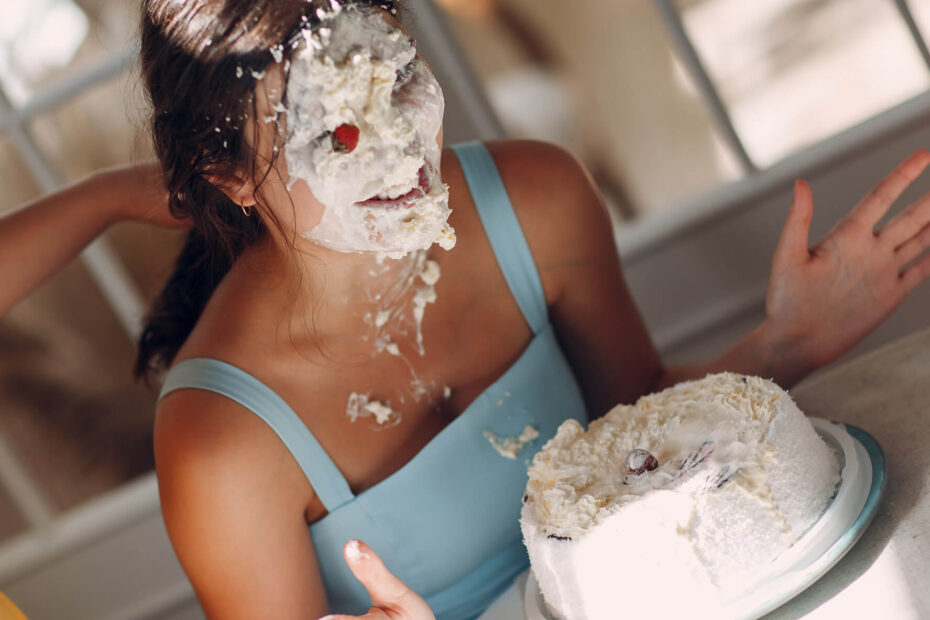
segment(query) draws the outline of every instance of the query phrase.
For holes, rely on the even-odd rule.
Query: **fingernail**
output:
[[[355,562],[368,557],[370,556],[362,550],[360,541],[355,539],[346,544],[346,555],[347,559],[353,562]]]

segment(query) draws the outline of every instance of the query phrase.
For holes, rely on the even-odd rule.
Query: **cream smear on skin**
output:
[[[339,252],[373,252],[397,258],[437,243],[446,250],[455,245],[455,232],[449,225],[448,188],[440,179],[440,149],[436,139],[440,130],[444,107],[442,90],[423,61],[417,58],[412,42],[400,30],[386,22],[375,8],[351,6],[332,13],[316,31],[304,30],[305,45],[292,59],[287,89],[287,133],[284,148],[291,183],[304,181],[324,208],[320,222],[301,236]],[[359,128],[358,144],[349,152],[336,148],[332,132],[345,123]]]
[[[428,384],[419,377],[414,366],[395,341],[395,337],[399,335],[410,341],[418,356],[426,355],[423,344],[422,323],[426,306],[436,300],[435,286],[440,276],[440,268],[437,262],[427,258],[425,251],[418,251],[406,258],[400,273],[389,279],[387,288],[379,289],[373,287],[390,268],[387,262],[371,269],[372,285],[367,288],[368,301],[378,309],[374,312],[366,313],[363,319],[370,331],[361,338],[373,342],[375,354],[385,353],[400,358],[407,366],[412,377],[408,391],[398,390],[396,395],[399,402],[404,404],[408,395],[419,403],[440,388],[435,382]],[[377,430],[393,426],[400,422],[400,414],[393,410],[390,401],[373,400],[370,393],[353,392],[349,397],[346,416],[353,422],[362,418],[373,418],[376,423],[370,428]],[[443,385],[441,399],[448,400],[451,396],[451,389]],[[403,302],[412,295],[412,303]]]
[[[406,260],[409,266],[388,291],[368,294],[378,310],[364,317],[373,330],[374,351],[403,358],[412,373],[411,394],[419,402],[429,391],[387,331],[389,325],[406,334],[405,324],[412,320],[418,354],[425,355],[421,328],[426,306],[436,300],[435,287],[440,275],[438,263],[425,259],[425,251],[435,243],[447,250],[455,245],[455,233],[447,221],[450,214],[448,188],[440,179],[440,149],[436,139],[440,131],[444,107],[442,91],[424,62],[417,58],[413,43],[398,29],[385,21],[377,8],[334,4],[332,13],[320,13],[321,27],[303,32],[303,46],[290,61],[285,109],[288,121],[284,149],[290,179],[289,188],[302,180],[324,208],[320,221],[300,236],[338,252],[374,253],[382,266],[385,258]],[[401,418],[388,401],[373,400],[368,393],[352,392],[346,405],[349,420],[373,417],[379,429],[399,424]],[[336,130],[346,124],[358,129],[358,143],[347,149],[336,140]],[[413,295],[410,318],[400,301],[416,282],[421,283]],[[377,267],[371,271],[373,285],[381,274]]]

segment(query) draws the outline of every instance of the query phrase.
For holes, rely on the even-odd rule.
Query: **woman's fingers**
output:
[[[930,254],[927,254],[915,262],[906,269],[901,276],[901,283],[904,289],[904,293],[907,294],[928,278],[930,275]]]
[[[372,600],[372,608],[366,617],[371,618],[391,617],[406,620],[435,620],[433,613],[425,601],[386,568],[377,554],[361,541],[353,540],[345,545],[344,555],[348,565],[355,576],[366,588]]]
[[[922,148],[911,155],[877,185],[859,204],[853,211],[853,217],[872,228],[885,214],[891,206],[909,185],[920,175],[930,162],[930,152]]]
[[[319,620],[435,620],[433,613],[425,601],[410,589],[386,568],[381,560],[373,550],[359,540],[351,540],[345,545],[344,554],[346,562],[353,574],[367,590],[372,602],[372,607],[364,616],[353,616],[338,614],[326,616]]]
[[[405,584],[386,568],[380,558],[363,542],[356,540],[351,540],[345,546],[344,551],[345,559],[350,569],[355,576],[366,588],[372,600],[372,606],[394,608],[403,603],[410,590]]]
[[[794,186],[794,199],[791,206],[776,249],[774,260],[778,264],[791,263],[802,263],[809,259],[810,255],[808,243],[810,226],[813,212],[813,200],[809,185],[804,180],[797,180]]]
[[[930,224],[927,224],[909,239],[897,248],[895,255],[898,265],[903,266],[913,260],[930,247]]]
[[[930,221],[930,194],[926,194],[892,219],[878,233],[879,237],[891,247],[898,249],[921,231]]]

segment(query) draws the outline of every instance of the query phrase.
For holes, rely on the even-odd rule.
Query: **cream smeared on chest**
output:
[[[422,380],[410,355],[421,358],[426,354],[423,336],[423,321],[427,307],[437,300],[435,288],[442,274],[438,262],[427,257],[426,251],[417,251],[398,261],[387,259],[379,261],[369,272],[370,279],[365,285],[368,305],[373,308],[364,314],[363,321],[368,330],[361,338],[372,342],[375,356],[385,355],[402,360],[411,374],[408,386],[395,388],[391,396],[374,390],[350,393],[347,405],[347,415],[352,422],[373,415],[378,426],[372,428],[385,428],[399,422],[401,415],[395,410],[409,401],[420,403],[427,399],[433,405],[451,398],[451,388]],[[375,416],[375,407],[381,412]]]

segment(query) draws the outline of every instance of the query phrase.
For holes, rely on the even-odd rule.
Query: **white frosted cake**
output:
[[[611,620],[640,612],[656,618],[673,613],[711,615],[753,582],[752,578],[788,548],[821,516],[840,478],[836,458],[786,392],[773,383],[757,377],[724,373],[681,384],[640,399],[634,406],[619,405],[585,431],[577,421],[569,419],[535,457],[530,470],[521,524],[535,579],[552,614],[567,620]]]

